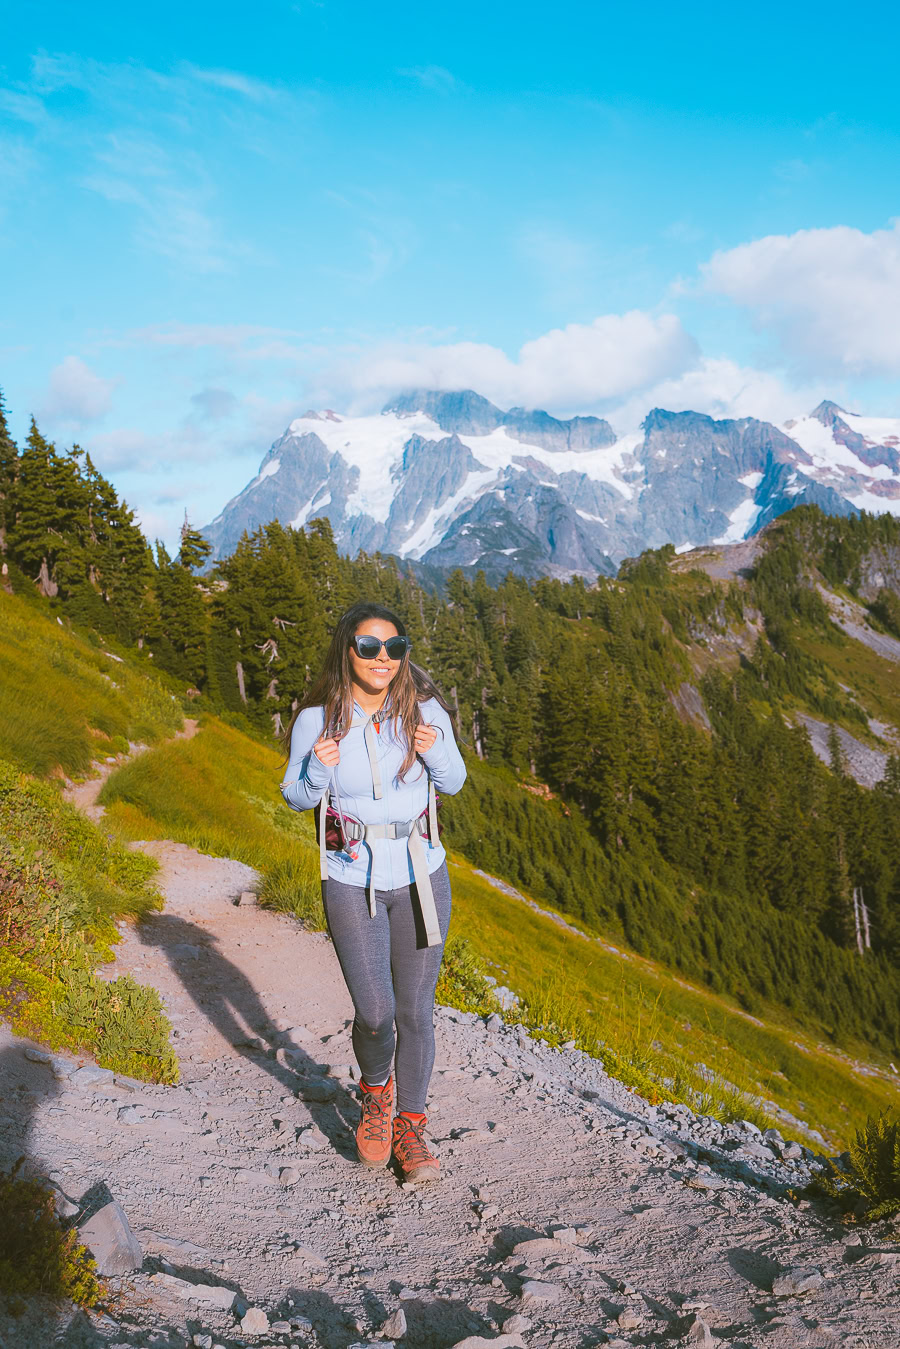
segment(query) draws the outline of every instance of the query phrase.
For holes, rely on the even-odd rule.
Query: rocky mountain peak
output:
[[[439,391],[418,389],[405,392],[384,406],[383,412],[406,416],[419,412],[425,414],[443,430],[450,433],[477,435],[487,434],[499,426],[503,418],[502,412],[487,399],[471,390]]]
[[[842,419],[849,415],[844,408],[830,400],[823,400],[809,415],[826,426],[832,426],[836,420]]]
[[[516,407],[509,410],[502,418],[502,424],[509,435],[520,441],[554,451],[574,450],[578,451],[598,448],[614,444],[616,440],[615,432],[607,421],[593,416],[576,417],[569,420],[560,420],[541,410],[532,410]]]
[[[305,420],[328,421],[339,422],[343,419],[331,409],[316,410],[308,409],[298,420]]]

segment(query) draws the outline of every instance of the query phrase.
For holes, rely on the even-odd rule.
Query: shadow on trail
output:
[[[268,1072],[282,1090],[299,1094],[312,1118],[341,1156],[356,1158],[350,1137],[358,1119],[358,1104],[353,1096],[334,1079],[326,1076],[307,1050],[291,1043],[288,1047],[294,1066],[280,1064],[275,1056],[282,1037],[272,1023],[256,989],[244,973],[220,952],[216,938],[208,930],[175,914],[165,913],[149,916],[136,929],[142,944],[158,948],[198,1010],[207,1018],[235,1053]],[[333,1099],[312,1099],[328,1095],[333,1085]],[[302,972],[299,977],[302,998]]]
[[[40,1107],[60,1094],[60,1085],[48,1065],[30,1062],[23,1053],[27,1042],[17,1041],[0,1049],[0,1171],[8,1175],[16,1168],[17,1177],[27,1179],[47,1177],[31,1136],[34,1119]],[[32,1295],[19,1298],[4,1296],[6,1290],[0,1285],[0,1345],[7,1349],[17,1345],[57,1345],[72,1349],[88,1349],[109,1344],[108,1338],[99,1335],[84,1312],[48,1297]],[[65,1194],[72,1203],[78,1202],[74,1195]]]

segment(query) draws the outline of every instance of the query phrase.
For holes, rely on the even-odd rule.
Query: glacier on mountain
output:
[[[807,416],[778,427],[753,418],[719,421],[698,413],[651,410],[639,431],[618,436],[601,417],[555,418],[544,412],[515,408],[505,412],[471,390],[406,392],[377,415],[345,417],[332,410],[310,411],[293,421],[262,461],[258,474],[203,531],[218,558],[231,552],[243,534],[275,519],[298,528],[318,517],[328,518],[341,551],[392,553],[428,567],[483,569],[492,580],[511,572],[527,575],[613,574],[623,558],[672,541],[681,552],[704,544],[738,542],[799,502],[815,503],[830,514],[849,514],[861,509],[900,512],[900,419],[862,418],[826,401]]]

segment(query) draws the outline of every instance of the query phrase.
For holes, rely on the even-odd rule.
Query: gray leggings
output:
[[[351,1038],[363,1079],[375,1083],[387,1079],[394,1059],[396,1022],[396,1081],[398,1110],[424,1112],[435,1052],[433,1016],[435,990],[444,947],[426,947],[417,901],[409,886],[389,891],[376,890],[376,916],[370,918],[366,889],[329,878],[323,885],[323,898],[328,928],[356,1011]],[[442,938],[446,940],[451,911],[451,895],[446,863],[430,876]]]

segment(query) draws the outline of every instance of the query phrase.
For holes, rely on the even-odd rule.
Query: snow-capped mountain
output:
[[[505,413],[475,392],[419,391],[404,394],[375,416],[344,417],[332,411],[311,411],[294,421],[270,449],[253,481],[203,530],[217,557],[228,555],[244,532],[275,519],[296,527],[326,515],[343,552],[378,550],[442,568],[479,568],[493,578],[511,571],[528,575],[612,574],[623,558],[671,541],[681,552],[706,543],[739,541],[799,502],[815,503],[831,515],[890,510],[900,515],[900,420],[864,418],[824,401],[810,415],[779,427],[751,418],[718,421],[695,412],[650,411],[639,432],[618,437],[607,422],[597,417],[553,418],[544,412],[514,408]]]

